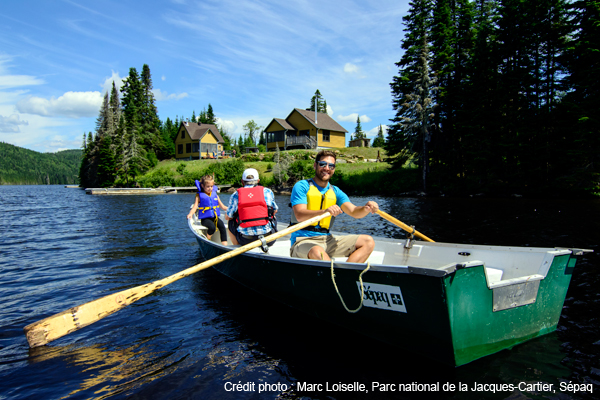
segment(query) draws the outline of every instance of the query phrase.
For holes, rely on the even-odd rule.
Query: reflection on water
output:
[[[203,261],[185,218],[194,197],[190,194],[153,196],[87,196],[81,191],[57,186],[0,187],[0,371],[0,399],[61,398],[75,399],[126,398],[143,399],[302,398],[355,399],[357,393],[297,393],[296,383],[382,383],[493,383],[546,382],[556,385],[562,381],[595,384],[596,393],[442,392],[435,397],[457,399],[594,398],[600,389],[599,340],[600,277],[599,237],[600,203],[596,201],[461,198],[374,198],[384,211],[437,241],[522,246],[593,248],[596,252],[583,258],[575,269],[557,332],[456,369],[446,367],[340,329],[263,298],[209,269],[174,283],[92,325],[38,349],[28,350],[22,328],[47,316],[104,295],[165,277]],[[406,233],[376,215],[358,221],[343,215],[335,221],[335,230],[400,238]],[[228,392],[223,388],[227,382],[284,383],[289,389],[266,393]],[[289,222],[289,197],[277,196],[279,222]],[[366,398],[419,398],[419,393],[379,393],[362,396]],[[355,204],[363,205],[368,197],[351,197]],[[226,205],[230,195],[220,194]]]

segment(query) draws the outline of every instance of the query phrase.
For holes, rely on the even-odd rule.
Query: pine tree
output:
[[[390,84],[392,91],[392,106],[396,113],[388,130],[388,139],[386,143],[386,150],[391,157],[399,154],[408,147],[412,147],[415,141],[414,137],[403,130],[402,120],[408,109],[404,106],[406,99],[406,95],[414,92],[414,83],[417,79],[418,71],[417,65],[423,48],[423,42],[427,40],[427,33],[430,28],[430,21],[431,5],[429,0],[415,0],[410,2],[409,14],[403,17],[405,35],[401,46],[404,51],[402,58],[396,65],[399,69],[399,74],[395,76]]]
[[[142,96],[141,102],[143,107],[140,110],[140,124],[142,128],[141,132],[143,139],[143,144],[150,159],[151,165],[156,165],[156,157],[165,158],[168,151],[166,145],[163,141],[160,132],[161,122],[158,116],[153,91],[153,86],[150,69],[148,65],[144,64],[141,76]]]
[[[385,143],[385,140],[383,132],[382,126],[380,123],[378,133],[376,137],[373,142],[372,147],[384,147]]]
[[[111,149],[113,156],[115,166],[120,163],[120,158],[122,154],[123,140],[122,134],[119,129],[122,112],[119,94],[114,81],[113,81],[109,103],[110,105],[110,114],[109,112],[110,120],[109,125],[110,127],[108,131],[110,133],[111,141]]]
[[[82,157],[80,165],[79,174],[79,187],[85,188],[89,186],[88,184],[89,180],[88,176],[89,162],[88,155],[91,144],[91,142],[89,147],[88,145],[88,141],[86,141],[86,135],[84,131],[83,136],[82,151]],[[91,131],[90,133],[90,140],[91,138]]]
[[[418,152],[422,170],[422,182],[423,190],[427,191],[427,177],[429,170],[429,147],[431,128],[431,120],[434,103],[432,97],[435,80],[432,76],[429,51],[430,47],[428,32],[430,24],[431,3],[426,0],[416,0],[411,3],[411,8],[408,15],[403,18],[405,22],[407,33],[401,47],[406,50],[401,60],[396,64],[399,68],[400,75],[394,77],[391,84],[393,100],[392,104],[396,114],[388,131],[388,140],[385,145],[389,155],[396,156],[409,146],[413,151]],[[397,157],[395,164],[400,165],[405,161]]]
[[[431,66],[436,76],[438,88],[434,96],[437,105],[434,109],[435,115],[435,126],[440,128],[432,130],[432,158],[438,164],[446,168],[439,168],[442,174],[461,168],[463,136],[467,132],[463,124],[463,119],[468,122],[472,117],[473,110],[465,110],[465,105],[469,100],[465,89],[469,87],[473,47],[473,20],[474,16],[473,3],[468,0],[436,0],[433,9],[431,35]],[[451,172],[447,175],[452,176]]]
[[[101,137],[98,154],[98,182],[101,187],[109,187],[113,186],[116,173],[116,166],[114,154],[112,147],[112,141],[111,136],[107,135]]]
[[[315,111],[315,106],[317,110],[317,112],[323,113],[327,113],[327,106],[326,101],[322,96],[319,90],[317,89],[314,96],[311,99],[311,104],[310,109],[311,111]]]
[[[358,116],[357,118],[357,122],[356,127],[354,133],[354,139],[365,139],[366,137],[366,135],[363,131],[361,126],[360,117]]]
[[[129,76],[123,80],[123,86],[121,89],[123,96],[121,100],[126,127],[128,132],[136,131],[140,128],[139,124],[140,118],[139,111],[143,106],[142,101],[143,91],[136,68],[131,67],[129,72]]]
[[[208,105],[208,110],[206,113],[206,123],[216,125],[216,118],[212,107],[210,103]]]

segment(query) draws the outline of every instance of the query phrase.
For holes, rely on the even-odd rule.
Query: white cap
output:
[[[259,175],[257,170],[253,168],[249,168],[249,169],[244,170],[242,177],[243,182],[244,181],[248,181],[257,180],[259,179]],[[250,175],[254,177],[252,178],[246,178]]]

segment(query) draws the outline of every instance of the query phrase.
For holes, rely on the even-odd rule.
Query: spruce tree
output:
[[[354,133],[354,139],[364,139],[366,138],[366,134],[363,132],[360,120],[360,119],[359,115],[357,118],[356,127]]]
[[[311,111],[315,111],[315,106],[318,113],[327,113],[327,106],[326,101],[322,96],[319,90],[317,89],[314,96],[311,99],[311,104],[310,109]]]
[[[101,138],[98,153],[98,168],[97,172],[98,176],[98,180],[100,187],[109,187],[113,186],[116,173],[116,166],[114,154],[112,147],[112,140],[110,135],[106,135]]]
[[[216,118],[211,104],[209,102],[208,107],[208,109],[206,113],[206,123],[216,125]]]
[[[383,132],[382,126],[380,123],[378,133],[376,137],[373,142],[372,147],[384,147],[385,143],[385,140]]]
[[[389,155],[397,157],[394,163],[397,167],[404,163],[404,159],[397,156],[407,147],[418,153],[422,171],[422,190],[427,191],[427,177],[429,170],[429,146],[434,102],[432,96],[435,81],[430,66],[430,46],[428,33],[430,26],[431,4],[428,0],[416,0],[411,3],[409,14],[403,18],[406,26],[406,35],[402,45],[405,52],[401,60],[396,64],[399,68],[399,75],[394,77],[391,84],[393,100],[392,104],[396,114],[388,131],[388,140],[385,145]]]
[[[144,64],[141,76],[142,96],[141,102],[143,107],[140,110],[140,124],[142,128],[141,134],[143,139],[143,144],[150,158],[151,164],[155,164],[156,156],[160,158],[165,158],[168,151],[160,133],[161,122],[158,116],[153,91],[153,86],[150,69],[148,65]],[[155,154],[155,156],[150,155]]]

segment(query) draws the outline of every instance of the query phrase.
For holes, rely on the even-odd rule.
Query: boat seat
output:
[[[383,264],[383,261],[385,256],[385,252],[381,251],[373,251],[369,257],[366,262],[368,262],[372,264]],[[347,258],[348,257],[334,257],[334,261],[337,262],[346,262]]]
[[[290,255],[290,247],[289,240],[288,240],[284,242],[282,241],[278,241],[269,248],[269,254],[272,255],[285,257],[289,257]]]

